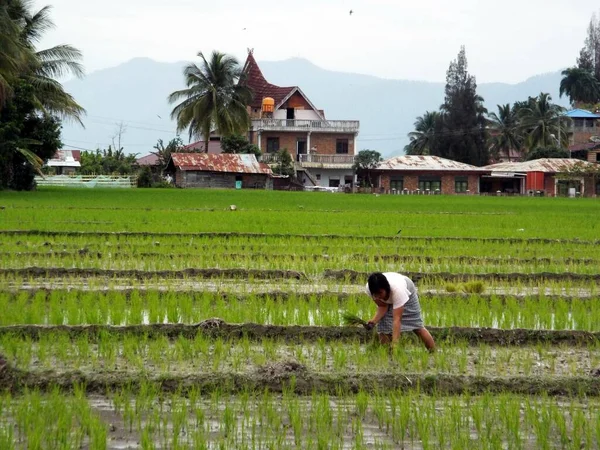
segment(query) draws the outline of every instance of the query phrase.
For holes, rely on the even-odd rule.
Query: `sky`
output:
[[[235,55],[243,64],[248,48],[253,48],[256,58],[263,61],[283,60],[293,57],[304,58],[325,69],[374,75],[382,78],[443,81],[450,61],[455,59],[461,45],[466,45],[470,73],[476,76],[478,82],[498,82],[517,83],[529,77],[574,65],[585,38],[587,26],[593,13],[600,13],[600,7],[596,1],[550,0],[422,0],[418,1],[394,0],[212,0],[106,0],[99,2],[84,0],[35,0],[34,5],[40,8],[49,4],[53,7],[51,15],[56,25],[39,44],[41,49],[66,42],[82,50],[87,73],[114,66],[136,57],[148,57],[158,61],[171,62],[193,60],[199,51],[206,53],[216,50]]]

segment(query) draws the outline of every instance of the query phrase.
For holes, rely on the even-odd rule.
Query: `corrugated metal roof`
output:
[[[482,172],[487,170],[475,166],[435,156],[423,155],[405,155],[392,158],[381,162],[377,168],[379,170],[410,171],[448,171],[471,172]]]
[[[592,113],[592,112],[586,110],[580,109],[575,109],[568,111],[565,115],[568,117],[572,118],[595,119],[600,119],[600,115]]]
[[[272,171],[267,164],[259,163],[254,155],[248,154],[224,154],[190,153],[172,153],[171,158],[175,166],[181,170],[188,171],[199,171],[218,172],[237,173],[260,174],[271,175]]]
[[[483,167],[494,172],[534,172],[555,173],[559,173],[567,171],[577,165],[592,166],[597,167],[596,164],[576,159],[558,158],[544,158],[535,160],[522,162],[508,162],[495,164]]]

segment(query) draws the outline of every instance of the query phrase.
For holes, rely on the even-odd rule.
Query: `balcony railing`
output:
[[[339,164],[350,165],[354,164],[355,159],[354,155],[337,154],[333,155],[313,154],[299,154],[300,159],[300,163],[327,164]]]
[[[253,129],[257,131],[303,131],[351,133],[357,133],[359,130],[359,121],[320,120],[297,120],[275,119],[256,119],[252,121]]]

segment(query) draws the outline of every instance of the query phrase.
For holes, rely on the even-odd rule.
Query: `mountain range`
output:
[[[84,120],[85,128],[73,123],[63,124],[63,141],[67,149],[75,148],[93,150],[118,142],[118,131],[121,127],[121,144],[128,153],[148,154],[159,138],[167,141],[176,136],[174,122],[170,120],[171,107],[166,98],[172,91],[183,88],[182,62],[172,63],[157,62],[147,58],[136,58],[117,66],[93,72],[84,78],[66,82],[65,87],[88,112]],[[258,62],[265,76],[273,84],[284,86],[299,86],[317,107],[325,110],[326,117],[333,120],[361,120],[358,148],[379,150],[385,157],[400,154],[408,141],[406,134],[412,131],[415,119],[426,111],[438,109],[444,98],[444,83],[384,79],[373,76],[325,70],[304,59],[295,58],[276,62]],[[559,71],[532,77],[518,84],[483,83],[478,86],[478,93],[484,98],[486,107],[491,111],[496,111],[498,105],[526,99],[542,92],[549,92],[557,103],[568,107],[568,99],[559,97],[558,92],[561,75]],[[182,136],[187,143],[189,136]]]

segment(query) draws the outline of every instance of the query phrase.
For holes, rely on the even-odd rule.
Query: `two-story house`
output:
[[[324,111],[317,108],[298,86],[282,87],[271,84],[264,77],[254,57],[253,52],[249,51],[244,70],[245,77],[244,81],[253,93],[253,99],[249,107],[252,123],[249,135],[250,142],[256,144],[262,151],[261,161],[272,164],[277,162],[275,154],[281,149],[286,149],[295,161],[299,179],[307,186],[337,187],[344,184],[348,185],[355,182],[352,167],[356,150],[356,140],[359,129],[359,121],[351,120],[327,120]]]

